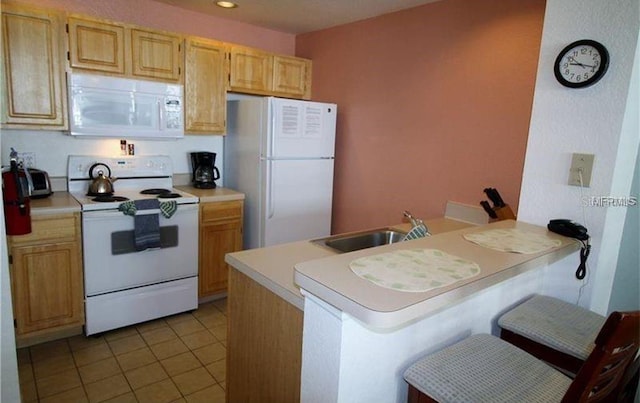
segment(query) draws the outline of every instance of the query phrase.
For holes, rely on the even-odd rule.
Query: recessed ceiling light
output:
[[[216,1],[216,5],[223,8],[235,8],[239,6],[235,3],[230,1]]]

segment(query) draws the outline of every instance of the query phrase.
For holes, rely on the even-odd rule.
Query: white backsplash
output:
[[[8,166],[10,147],[14,148],[19,152],[35,152],[35,167],[47,171],[52,178],[66,177],[68,155],[93,155],[116,156],[120,155],[120,139],[115,138],[109,139],[76,138],[62,132],[51,131],[2,130],[0,148],[2,166]],[[224,136],[216,135],[190,135],[186,134],[184,138],[175,140],[153,140],[127,139],[127,143],[133,143],[135,147],[135,155],[168,155],[172,158],[174,174],[191,174],[189,153],[196,151],[208,151],[217,153],[216,165],[220,171],[221,180],[216,183],[222,187],[224,178],[223,165],[223,142]]]

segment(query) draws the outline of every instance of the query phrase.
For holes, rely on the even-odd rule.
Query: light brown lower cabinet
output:
[[[32,233],[25,235],[8,237],[14,318],[17,345],[22,346],[60,337],[81,332],[84,321],[83,280],[80,223],[79,213],[71,213],[32,217]]]
[[[300,401],[300,383],[302,347],[303,312],[244,274],[231,267],[229,271],[229,286],[227,304],[228,330],[226,391],[228,402],[279,402],[284,403]]]
[[[226,253],[242,250],[243,201],[228,201],[224,202],[200,203],[199,244],[199,288],[198,297],[202,298],[221,293],[227,291],[227,278],[228,266],[224,259]]]

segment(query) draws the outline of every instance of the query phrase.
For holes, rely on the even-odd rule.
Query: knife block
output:
[[[494,207],[493,209],[497,216],[497,218],[491,219],[490,222],[494,222],[498,221],[507,220],[509,219],[516,220],[516,217],[509,205],[506,205],[502,207]]]

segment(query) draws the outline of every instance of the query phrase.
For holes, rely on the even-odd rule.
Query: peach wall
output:
[[[215,39],[259,48],[277,53],[293,55],[295,47],[295,35],[280,32],[204,14],[184,10],[171,5],[150,0],[12,0],[11,3],[29,4],[37,7],[68,11],[116,21],[130,23],[161,30]]]
[[[535,81],[545,5],[545,0],[446,0],[351,24],[297,36],[296,55],[313,59],[313,99],[338,103],[338,118],[333,227],[335,233],[397,223],[406,208],[419,217],[429,218],[443,216],[446,200],[477,205],[484,197],[483,188],[490,186],[498,189],[507,203],[517,208]]]

